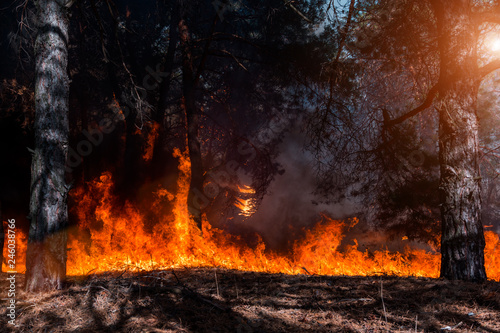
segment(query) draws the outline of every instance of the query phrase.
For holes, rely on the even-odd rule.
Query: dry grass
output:
[[[272,274],[218,270],[216,285],[214,268],[167,271],[145,272],[141,274],[117,273],[92,276],[85,278],[72,278],[65,290],[41,294],[26,294],[18,287],[17,328],[13,329],[6,323],[6,273],[1,274],[0,331],[39,332],[415,332],[415,325],[418,332],[447,332],[441,328],[449,326],[453,332],[500,332],[500,282],[490,282],[483,284],[457,283],[425,278],[375,277],[342,277]],[[18,285],[22,286],[24,276],[18,275]],[[383,301],[381,295],[381,283],[383,287]]]

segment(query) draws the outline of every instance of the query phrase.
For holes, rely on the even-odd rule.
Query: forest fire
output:
[[[68,275],[84,275],[108,271],[138,271],[184,267],[216,267],[249,271],[292,274],[356,275],[364,276],[373,275],[421,276],[439,277],[440,253],[406,247],[403,252],[391,252],[387,250],[360,251],[356,240],[346,250],[338,251],[347,226],[357,223],[357,219],[342,222],[333,220],[325,216],[314,228],[305,231],[303,238],[296,241],[288,255],[280,255],[267,250],[262,240],[252,249],[239,237],[231,235],[217,228],[212,228],[208,222],[203,221],[203,237],[189,217],[186,199],[188,194],[190,175],[190,160],[177,150],[174,155],[179,159],[178,193],[174,195],[161,187],[154,193],[156,200],[151,206],[151,212],[141,212],[129,201],[120,206],[112,193],[113,181],[111,173],[104,173],[90,184],[87,189],[77,189],[72,194],[78,201],[77,213],[79,224],[76,230],[70,230],[68,245],[68,256],[67,269]],[[500,258],[497,254],[500,250],[500,236],[491,231],[486,231],[485,265],[489,279],[500,281]],[[18,257],[23,259],[18,265],[18,271],[24,272],[24,256],[26,248],[26,235],[20,235],[18,245]],[[162,207],[167,201],[173,204],[173,214],[161,215]],[[158,223],[150,225],[151,214],[156,215]]]
[[[254,198],[236,198],[235,207],[237,207],[240,211],[239,215],[241,216],[248,217],[252,216],[256,211],[255,202]],[[249,186],[245,185],[243,186],[238,186],[238,189],[241,194],[254,194],[255,190]]]
[[[106,331],[157,332],[434,332],[443,330],[500,332],[500,127],[500,1],[312,1],[100,1],[44,0],[10,1],[1,8],[0,35],[5,47],[0,63],[0,150],[4,159],[0,176],[0,276],[0,331],[101,332]]]
[[[242,211],[239,214],[243,216],[248,217],[252,216],[255,211],[254,203],[252,198],[248,199],[245,199],[237,198],[237,202],[234,205]]]

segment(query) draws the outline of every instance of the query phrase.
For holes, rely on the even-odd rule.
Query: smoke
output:
[[[428,244],[410,241],[399,236],[393,237],[382,230],[375,230],[374,226],[368,220],[366,214],[366,208],[362,203],[362,198],[358,197],[354,198],[348,196],[338,203],[323,203],[320,195],[314,193],[316,188],[317,180],[315,176],[315,162],[314,157],[306,148],[307,139],[303,131],[296,125],[285,137],[278,150],[281,152],[277,160],[286,172],[281,175],[277,175],[257,210],[255,214],[246,219],[237,219],[239,225],[247,230],[252,229],[262,237],[268,248],[280,252],[289,252],[294,241],[304,236],[304,229],[311,228],[322,220],[321,213],[336,220],[346,220],[345,234],[339,250],[357,243],[359,251],[387,249],[393,251],[403,251],[406,246],[431,250]],[[351,217],[361,217],[358,223],[352,224],[347,221]]]
[[[256,213],[240,223],[250,226],[261,235],[267,246],[274,250],[283,251],[296,239],[303,234],[302,229],[314,226],[321,218],[319,214],[323,213],[335,219],[342,219],[353,216],[361,209],[360,204],[353,199],[346,199],[341,202],[333,204],[319,203],[321,198],[314,194],[316,181],[314,167],[314,157],[305,149],[306,137],[301,129],[294,127],[285,137],[279,148],[280,154],[277,161],[283,166],[284,174],[278,175],[270,186],[268,193],[262,201]]]

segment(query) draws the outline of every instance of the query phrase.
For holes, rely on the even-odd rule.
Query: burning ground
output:
[[[411,332],[443,332],[447,326],[455,332],[500,332],[500,284],[491,281],[480,285],[470,283],[445,281],[427,278],[377,277],[340,277],[259,273],[210,268],[195,268],[164,271],[110,273],[71,278],[65,290],[35,295],[20,291],[18,295],[17,331],[24,332]],[[5,304],[3,299],[0,314],[1,327],[6,327]],[[1,275],[1,292],[6,290],[6,274]],[[24,275],[18,275],[19,286],[23,283]]]

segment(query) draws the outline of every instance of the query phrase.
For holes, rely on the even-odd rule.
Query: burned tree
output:
[[[35,147],[33,151],[31,176],[30,225],[27,254],[26,290],[30,292],[62,288],[66,273],[66,254],[68,214],[67,207],[67,196],[69,188],[65,180],[65,167],[68,150],[68,137],[69,133],[68,116],[69,82],[67,71],[68,55],[68,7],[74,2],[70,0],[38,0],[36,4],[38,16],[38,34],[35,47],[36,55],[35,103],[36,111],[34,130],[35,134]]]
[[[189,42],[190,44],[189,30],[185,19],[181,19],[178,25],[182,49],[182,62],[183,106],[186,118],[187,139],[187,143],[191,165],[191,178],[190,189],[188,197],[188,206],[192,217],[200,230],[202,221],[202,204],[198,202],[198,198],[202,192],[204,180],[204,171],[202,162],[201,149],[199,139],[199,127],[200,115],[195,103],[195,94],[196,80],[194,72],[191,52]]]

